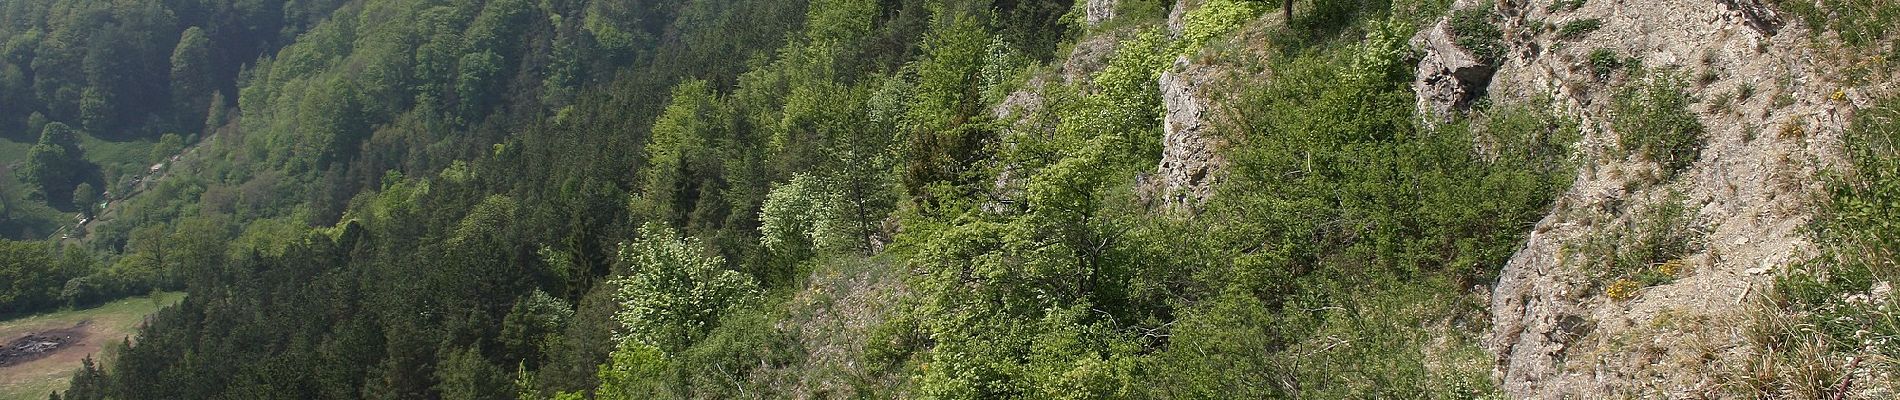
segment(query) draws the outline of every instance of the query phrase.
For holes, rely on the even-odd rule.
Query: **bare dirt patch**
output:
[[[29,333],[19,337],[8,339],[0,349],[0,368],[23,364],[51,356],[61,351],[79,347],[89,335],[87,329],[91,324],[91,320],[83,320],[70,327]]]
[[[50,349],[39,349],[29,357],[3,357],[10,361],[0,364],[0,400],[43,400],[56,390],[64,390],[69,379],[85,358],[92,357],[98,363],[106,363],[113,358],[112,350],[123,343],[129,343],[139,327],[156,311],[184,299],[184,293],[165,293],[155,297],[144,296],[119,300],[95,308],[61,311],[0,321],[0,349],[13,349],[17,341],[33,335],[54,336],[58,333],[73,332],[71,341],[57,340],[63,343]]]

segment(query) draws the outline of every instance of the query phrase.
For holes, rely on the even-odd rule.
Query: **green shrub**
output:
[[[715,255],[710,255],[699,241],[691,237],[682,237],[675,231],[658,224],[650,223],[642,227],[640,240],[622,246],[618,262],[628,273],[609,282],[617,288],[615,298],[622,308],[614,317],[622,324],[616,336],[620,342],[649,347],[669,355],[687,348],[704,336],[728,311],[757,300],[758,285],[748,276],[723,268],[724,260]]]
[[[1600,287],[1604,294],[1615,300],[1625,300],[1635,296],[1637,289],[1670,282],[1688,272],[1689,266],[1685,258],[1697,251],[1705,234],[1694,223],[1686,208],[1684,195],[1672,191],[1658,202],[1638,210],[1627,222],[1603,225],[1584,240],[1566,245],[1564,253],[1580,255],[1573,261],[1579,263],[1588,274],[1591,283]]]
[[[1190,51],[1206,44],[1215,38],[1224,36],[1257,17],[1264,9],[1260,2],[1240,0],[1209,0],[1199,7],[1187,13],[1181,36],[1184,41],[1184,49]]]
[[[1704,144],[1704,128],[1688,108],[1695,101],[1682,90],[1683,84],[1675,74],[1660,73],[1624,89],[1613,98],[1611,121],[1612,128],[1618,135],[1621,154],[1634,154],[1661,165],[1663,179],[1671,178],[1696,160]]]
[[[1453,11],[1450,17],[1450,29],[1457,45],[1472,52],[1482,60],[1493,61],[1503,54],[1504,49],[1502,43],[1503,33],[1494,20],[1494,7],[1490,2],[1483,5]]]
[[[1547,8],[1551,13],[1573,11],[1579,8],[1585,4],[1586,0],[1556,0]]]
[[[1480,111],[1477,117],[1424,132],[1412,123],[1412,96],[1404,88],[1405,77],[1339,68],[1346,65],[1373,66],[1381,63],[1342,61],[1381,52],[1371,47],[1357,54],[1310,54],[1275,65],[1276,80],[1250,93],[1239,110],[1248,127],[1246,143],[1230,152],[1232,180],[1202,218],[1225,222],[1179,233],[1198,237],[1213,249],[1239,249],[1229,261],[1194,275],[1209,291],[1201,305],[1182,311],[1168,345],[1142,377],[1154,398],[1482,398],[1490,390],[1488,357],[1471,332],[1444,332],[1423,328],[1440,322],[1481,316],[1482,304],[1449,294],[1492,279],[1496,269],[1521,243],[1524,225],[1536,219],[1569,181],[1568,146],[1577,126],[1534,105],[1503,104]],[[1445,338],[1445,347],[1430,350],[1420,338]],[[1440,361],[1462,367],[1429,367]]]
[[[1597,18],[1590,18],[1568,22],[1562,25],[1558,32],[1559,37],[1565,39],[1573,39],[1581,37],[1599,29],[1602,24],[1602,20]]]
[[[1596,77],[1600,79],[1606,79],[1618,69],[1624,66],[1624,62],[1613,50],[1606,48],[1597,48],[1588,55],[1588,63]]]

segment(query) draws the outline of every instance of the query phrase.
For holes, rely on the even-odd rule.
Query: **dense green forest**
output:
[[[1487,100],[1450,122],[1424,123],[1412,87],[1418,55],[1407,40],[1451,11],[1449,0],[1241,1],[1112,1],[1112,20],[1085,22],[1091,2],[1064,0],[35,0],[0,5],[0,135],[18,148],[0,190],[0,317],[88,305],[161,290],[187,290],[189,298],[157,314],[106,362],[88,362],[57,399],[918,398],[1468,398],[1496,396],[1495,359],[1479,341],[1490,317],[1473,287],[1488,285],[1578,173],[1578,138],[1589,127],[1545,101]],[[1223,153],[1231,171],[1207,202],[1185,211],[1158,206],[1136,184],[1163,159],[1164,98],[1156,83],[1181,58],[1241,59],[1261,77],[1233,87]],[[1878,248],[1892,239],[1855,228],[1893,219],[1892,106],[1857,125],[1852,162],[1876,172],[1839,178],[1825,232]],[[1663,80],[1622,90],[1635,131],[1701,135],[1674,85]],[[1695,156],[1667,152],[1693,137],[1646,136],[1625,146],[1675,172]],[[1097,71],[1063,80],[1068,56],[1101,37],[1114,40]],[[1472,47],[1503,40],[1488,6],[1456,27]],[[1825,302],[1827,280],[1791,282],[1792,307]],[[1044,105],[1015,114],[996,112],[1016,92],[1039,95]],[[1857,276],[1890,274],[1890,253],[1855,263]],[[80,233],[60,229],[76,216],[93,222]]]

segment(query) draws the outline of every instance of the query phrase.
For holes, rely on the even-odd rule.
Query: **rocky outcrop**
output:
[[[1119,46],[1121,37],[1114,35],[1097,35],[1078,41],[1064,60],[1059,73],[1064,83],[1072,84],[1086,80],[1096,72],[1106,67],[1108,58]]]
[[[1491,296],[1492,327],[1485,344],[1497,355],[1497,376],[1508,398],[1692,398],[1710,395],[1761,353],[1744,338],[1748,306],[1773,285],[1773,274],[1813,253],[1813,246],[1802,229],[1813,213],[1812,195],[1822,188],[1817,172],[1839,162],[1839,135],[1856,104],[1868,104],[1869,93],[1825,79],[1833,75],[1806,44],[1807,33],[1772,35],[1761,26],[1765,14],[1742,7],[1717,7],[1691,0],[1660,0],[1640,2],[1590,1],[1572,12],[1534,5],[1503,14],[1511,55],[1500,61],[1488,91],[1499,103],[1551,98],[1553,108],[1575,116],[1584,123],[1583,139],[1576,145],[1582,165],[1573,184],[1503,268]],[[1641,78],[1620,72],[1606,79],[1593,73],[1589,55],[1599,49],[1637,60],[1652,71],[1676,71],[1688,81],[1684,90],[1703,101],[1690,109],[1705,128],[1706,142],[1694,164],[1671,179],[1656,181],[1656,164],[1613,151],[1618,141],[1608,110],[1617,87]],[[1673,281],[1637,289],[1624,300],[1607,297],[1601,265],[1590,263],[1586,243],[1648,228],[1639,223],[1645,210],[1680,201],[1687,223],[1660,233],[1694,242],[1693,250],[1681,258],[1683,269]],[[1597,31],[1563,39],[1545,27],[1590,19],[1602,22]],[[1419,91],[1421,104],[1437,92]],[[1798,30],[1797,24],[1775,29]]]
[[[1778,13],[1758,0],[1719,0],[1723,5],[1743,16],[1749,26],[1766,35],[1773,36],[1780,30],[1783,24]]]
[[[1119,0],[1086,0],[1083,9],[1083,19],[1086,24],[1091,27],[1098,25],[1114,18]]]
[[[1212,193],[1226,161],[1217,152],[1223,144],[1214,133],[1206,87],[1215,79],[1217,70],[1213,67],[1193,64],[1183,57],[1176,60],[1174,68],[1162,74],[1159,83],[1165,112],[1163,118],[1163,155],[1155,174],[1142,177],[1143,195],[1150,203],[1177,210],[1198,208]]]
[[[1417,67],[1414,88],[1421,114],[1443,121],[1468,108],[1472,101],[1483,95],[1495,71],[1495,67],[1471,52],[1456,44],[1448,21],[1441,21],[1428,29],[1422,30],[1412,38],[1412,46],[1422,51],[1423,55]]]
[[[1167,17],[1167,27],[1171,36],[1177,37],[1184,31],[1186,24],[1186,17],[1189,11],[1199,6],[1204,0],[1174,0],[1174,4],[1170,7],[1170,11]]]

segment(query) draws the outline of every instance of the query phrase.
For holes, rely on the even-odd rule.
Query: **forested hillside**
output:
[[[1687,2],[1372,0],[1343,1],[1175,0],[8,0],[0,12],[0,127],[10,179],[0,183],[0,318],[173,290],[190,293],[103,357],[79,370],[57,399],[1240,398],[1489,398],[1570,395],[1880,398],[1900,380],[1879,372],[1900,356],[1890,293],[1892,199],[1894,6],[1871,2]],[[1663,312],[1743,263],[1721,257],[1732,237],[1751,236],[1778,257],[1727,307],[1748,332],[1721,350],[1650,350],[1645,336],[1702,338],[1712,316]],[[1688,3],[1705,4],[1722,35],[1616,43]],[[1537,379],[1590,372],[1626,383],[1563,389]],[[1723,162],[1772,158],[1764,179],[1730,178]],[[1693,357],[1741,366],[1647,370]],[[1764,223],[1728,223],[1730,203]],[[1745,75],[1773,64],[1782,79]]]
[[[14,239],[39,239],[51,233],[49,225],[61,222],[47,206],[88,216],[103,193],[129,190],[140,170],[177,152],[207,126],[207,114],[220,115],[236,99],[239,71],[294,40],[301,31],[322,21],[344,1],[281,2],[155,1],[15,1],[0,7],[0,136],[7,140],[9,180],[0,181],[0,232]]]

